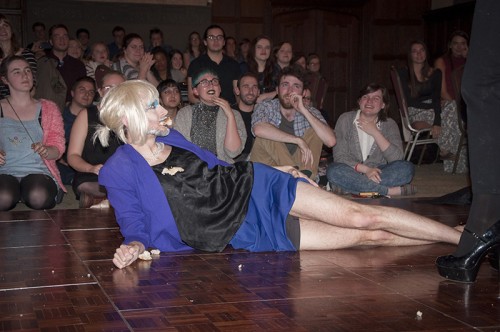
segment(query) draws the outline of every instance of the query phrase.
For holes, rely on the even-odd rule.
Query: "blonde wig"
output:
[[[103,125],[98,127],[95,134],[94,139],[99,139],[103,146],[108,146],[110,132],[113,131],[122,142],[133,144],[144,144],[147,137],[149,124],[146,112],[154,102],[159,99],[158,91],[155,87],[146,81],[138,80],[129,80],[111,89],[102,100],[99,113],[100,119]]]

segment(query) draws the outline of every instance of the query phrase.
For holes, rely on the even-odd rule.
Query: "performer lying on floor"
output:
[[[158,104],[158,91],[149,83],[135,80],[126,82],[112,89],[102,100],[100,116],[104,126],[97,130],[96,136],[105,147],[111,130],[125,142],[106,163],[99,173],[99,182],[106,187],[110,203],[113,207],[125,241],[115,252],[113,262],[119,269],[129,265],[147,248],[156,248],[162,251],[179,251],[191,249],[210,251],[221,251],[229,244],[234,248],[255,251],[327,250],[359,246],[391,246],[418,245],[436,242],[458,243],[462,232],[424,217],[403,210],[387,207],[362,205],[339,197],[321,189],[292,167],[270,167],[259,163],[239,162],[231,165],[219,160],[211,153],[187,141],[176,130],[170,130],[161,123],[168,112]]]

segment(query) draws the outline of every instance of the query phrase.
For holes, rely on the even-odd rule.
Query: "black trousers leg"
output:
[[[473,197],[470,214],[467,223],[466,228],[470,231],[480,235],[490,226],[500,219],[500,45],[497,32],[500,31],[500,0],[477,0],[472,29],[470,48],[462,82],[462,93],[467,104],[468,128],[470,167]],[[469,251],[476,241],[470,234],[464,232],[455,255],[460,256]]]

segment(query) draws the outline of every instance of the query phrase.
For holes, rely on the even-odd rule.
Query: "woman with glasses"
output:
[[[210,70],[204,70],[193,77],[193,93],[200,100],[198,103],[184,107],[178,113],[173,127],[180,132],[185,138],[195,144],[212,152],[220,159],[230,163],[234,163],[234,159],[243,151],[247,136],[245,125],[241,116],[237,111],[232,109],[227,100],[220,98],[221,88],[217,74]]]

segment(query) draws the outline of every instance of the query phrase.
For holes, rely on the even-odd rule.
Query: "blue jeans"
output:
[[[410,162],[402,160],[398,160],[387,164],[378,166],[381,171],[381,182],[377,183],[367,178],[364,174],[356,172],[353,167],[351,167],[343,163],[333,163],[328,166],[327,173],[327,177],[330,184],[339,187],[348,193],[358,194],[362,192],[376,192],[383,195],[387,195],[389,187],[401,186],[410,183],[413,177],[415,169],[413,164]]]

